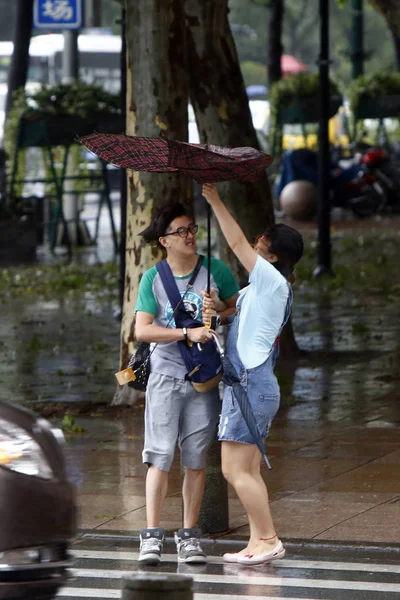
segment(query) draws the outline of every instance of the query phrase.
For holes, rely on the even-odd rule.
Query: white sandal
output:
[[[237,563],[238,561],[238,557],[241,556],[239,553],[225,553],[222,558],[223,558],[223,561],[227,563]]]
[[[285,557],[285,550],[280,540],[277,545],[270,553],[262,555],[257,555],[249,554],[238,556],[235,562],[242,565],[256,565],[270,562]]]

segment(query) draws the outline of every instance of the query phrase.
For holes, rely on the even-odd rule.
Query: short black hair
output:
[[[267,228],[263,235],[270,243],[269,252],[274,254],[278,257],[278,261],[273,265],[286,277],[290,275],[293,271],[294,265],[299,261],[302,256],[304,248],[303,238],[299,232],[290,226],[283,224],[276,224]]]
[[[177,202],[165,205],[159,209],[153,218],[149,226],[139,234],[144,237],[145,243],[158,243],[159,238],[167,232],[169,226],[174,219],[183,216],[187,216],[187,212],[183,205]]]

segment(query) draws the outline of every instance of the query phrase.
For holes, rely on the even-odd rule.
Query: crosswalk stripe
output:
[[[57,597],[91,598],[114,599],[116,598],[121,599],[121,590],[103,590],[87,588],[64,588],[58,592]]]
[[[271,586],[308,588],[323,589],[334,589],[373,592],[387,592],[400,593],[400,584],[371,582],[361,582],[341,580],[293,578],[259,576],[256,578],[253,576],[239,573],[236,575],[224,575],[221,581],[221,575],[197,574],[191,574],[194,581],[200,583],[217,583],[242,585],[245,584]],[[72,569],[74,577],[119,579],[131,574],[131,571],[101,569]]]
[[[278,597],[264,596],[242,595],[229,595],[226,600],[234,600],[285,600],[283,596]],[[221,594],[194,593],[194,600],[221,600]],[[291,597],[286,600],[310,600],[304,597],[300,598],[295,598]],[[319,600],[324,600],[323,598]]]
[[[277,597],[266,596],[240,595],[231,595],[230,593],[229,597],[225,597],[230,600],[285,600],[285,598],[281,596]],[[221,600],[221,594],[194,593],[194,600]],[[310,600],[305,597],[299,598],[295,598],[291,597],[286,600]],[[323,598],[318,600],[324,600]]]
[[[102,590],[87,588],[65,588],[59,592],[57,597],[86,598],[100,598],[105,600],[112,599],[120,599],[121,595],[121,590]],[[246,595],[229,595],[229,600],[285,600],[282,596],[277,597]],[[194,600],[221,600],[221,594],[194,593]],[[287,600],[310,600],[305,597],[298,598],[291,597]]]
[[[320,569],[325,570],[337,570],[378,573],[387,573],[400,574],[400,565],[390,565],[363,563],[351,563],[335,561],[322,561],[281,559],[275,563],[275,566],[289,568],[309,569],[316,570]],[[75,558],[97,559],[112,560],[137,561],[138,557],[138,552],[116,551],[97,551],[75,550],[72,553]],[[209,564],[225,564],[221,557],[213,556],[208,555],[207,559]],[[162,554],[162,562],[177,562],[177,558],[176,554]]]

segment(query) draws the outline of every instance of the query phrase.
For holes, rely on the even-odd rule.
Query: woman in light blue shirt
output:
[[[228,329],[226,353],[247,396],[263,440],[267,437],[269,427],[279,407],[280,395],[278,383],[273,371],[279,351],[279,334],[290,313],[292,294],[291,287],[288,281],[292,276],[294,265],[302,257],[303,243],[301,235],[294,229],[282,224],[271,226],[257,238],[254,248],[249,243],[240,227],[230,214],[220,198],[214,184],[203,184],[203,195],[212,207],[227,242],[249,274],[249,285],[240,292],[236,315],[232,317]],[[218,438],[222,443],[222,468],[225,478],[234,488],[248,515],[250,530],[250,538],[246,548],[237,553],[224,554],[224,561],[248,565],[265,563],[284,557],[285,549],[276,534],[269,507],[268,491],[260,473],[261,453],[243,417],[232,387],[225,384]],[[220,312],[224,307],[221,301],[216,297],[209,299],[205,298],[204,304]]]

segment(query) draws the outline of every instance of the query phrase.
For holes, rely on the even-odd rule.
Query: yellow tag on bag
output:
[[[132,381],[136,380],[136,376],[132,368],[128,368],[123,370],[116,373],[115,374],[117,380],[120,385],[123,385],[131,381]]]

